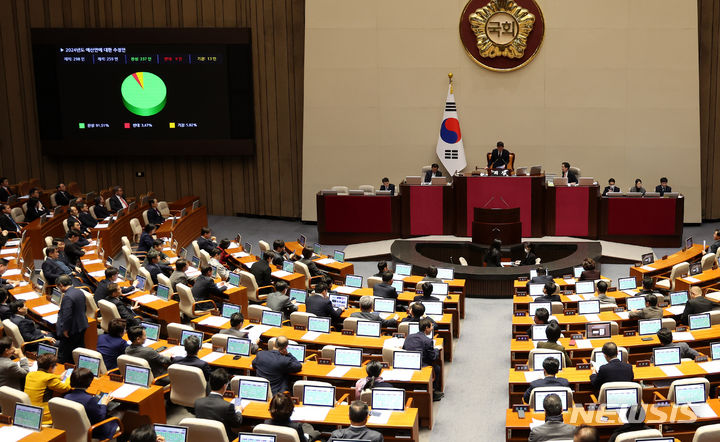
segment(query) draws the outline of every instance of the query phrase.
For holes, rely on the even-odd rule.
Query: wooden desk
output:
[[[345,276],[354,274],[354,264],[347,262],[342,262],[335,261],[325,264],[316,262],[319,260],[331,256],[329,255],[320,253],[321,257],[313,259],[318,267],[336,277],[336,279],[342,279],[344,282]],[[290,242],[286,242],[285,246],[287,253],[295,253],[296,256],[302,256],[303,247],[296,241],[292,241]]]
[[[43,428],[38,432],[34,432],[23,438],[18,441],[20,442],[66,442],[66,431],[53,428]],[[6,424],[0,424],[0,427],[4,427],[9,426]]]
[[[720,268],[708,270],[696,275],[677,279],[675,285],[675,290],[689,290],[690,287],[697,286],[704,288],[712,286],[720,282]]]
[[[448,284],[449,295],[457,294],[459,297],[459,303],[458,308],[461,320],[465,318],[466,279],[454,279],[452,280],[443,280],[443,282]],[[423,280],[424,276],[414,275],[404,277],[403,282],[404,291],[406,290],[414,292],[418,283]]]
[[[677,247],[681,245],[682,239],[684,212],[684,202],[685,198],[681,196],[677,198],[645,197],[601,197],[598,222],[599,238],[603,240],[656,247]]]
[[[163,387],[153,385],[148,388],[140,388],[129,395],[125,398],[116,398],[115,400],[121,403],[126,410],[126,412],[122,419],[124,434],[130,434],[134,429],[146,424],[159,423],[166,423],[166,414]],[[87,391],[91,394],[96,394],[99,392],[109,393],[121,387],[122,383],[110,380],[109,376],[106,375],[102,377],[94,379]]]
[[[657,260],[651,264],[639,267],[631,266],[629,275],[635,277],[640,286],[644,277],[654,277],[662,275],[669,274],[674,265],[684,262],[691,262],[699,260],[702,256],[703,248],[701,244],[695,244],[690,248],[685,250],[681,250],[668,256],[664,259]]]
[[[417,185],[399,184],[402,201],[402,237],[429,235],[451,235],[455,233],[455,220],[456,204],[453,186],[447,185]]]
[[[51,217],[48,217],[45,223],[41,225],[41,218],[36,219],[27,225],[24,230],[26,239],[29,240],[27,244],[30,248],[32,258],[38,260],[44,260],[43,250],[46,246],[45,241],[45,236],[58,237],[65,237],[65,232],[62,221],[68,217],[64,208],[59,213]]]
[[[597,238],[597,220],[599,188],[598,184],[590,186],[546,186],[545,235],[558,236],[569,236],[587,238]]]
[[[199,196],[190,195],[192,196],[186,196],[180,199],[170,203],[168,203],[168,208],[173,211],[180,211],[184,208],[190,208],[195,201],[199,200]],[[198,233],[199,236],[199,230]]]
[[[166,221],[159,227],[156,233],[157,237],[173,237],[173,240],[177,241],[179,247],[184,248],[191,244],[193,240],[199,237],[200,232],[202,228],[208,226],[207,211],[207,206],[201,206],[195,210],[188,210],[187,215],[176,221],[175,226],[172,226],[172,221]]]
[[[582,300],[592,300],[597,299],[596,294],[590,295],[567,295],[561,294],[560,297],[565,309],[577,309],[577,303]],[[534,301],[530,295],[515,295],[513,298],[513,312],[523,311],[527,312],[529,309],[529,303]],[[630,297],[624,292],[615,290],[606,292],[606,295],[616,300],[617,307],[626,307],[626,299]]]
[[[143,211],[147,210],[149,206],[138,206],[130,212],[125,214],[121,217],[116,219],[113,223],[106,228],[98,229],[100,241],[106,257],[114,257],[120,252],[122,245],[121,237],[125,236],[132,241],[133,235],[132,229],[130,225],[130,219],[137,218],[142,223],[142,215]]]
[[[316,196],[317,208],[317,227],[319,241],[323,244],[345,244],[399,238],[401,234],[401,212],[400,207],[401,199],[399,195],[392,196],[386,195],[324,195],[319,192]]]

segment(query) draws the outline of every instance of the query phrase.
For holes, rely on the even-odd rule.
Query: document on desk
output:
[[[586,314],[582,316],[584,316],[587,322],[599,322],[600,320],[600,318],[598,314]]]
[[[59,311],[59,307],[54,304],[46,304],[31,308],[36,313],[40,315],[43,315],[48,313],[55,312]]]
[[[11,276],[20,275],[21,273],[21,269],[8,269],[10,270],[6,270],[2,275],[3,277],[7,277]]]
[[[37,292],[31,291],[27,292],[13,295],[17,300],[22,300],[27,301],[27,300],[39,298],[40,296]]]
[[[36,432],[20,427],[11,425],[0,428],[0,439],[6,442],[15,442],[20,440]]]
[[[577,340],[576,341],[576,345],[578,349],[589,349],[593,348],[593,346],[591,340],[587,339],[579,339]]]
[[[674,332],[673,335],[673,339],[676,341],[690,341],[695,340],[695,338],[692,333],[693,332]]]
[[[324,265],[328,265],[336,262],[334,259],[330,258],[324,258],[314,261],[318,264]]]
[[[629,312],[625,311],[623,312],[617,312],[616,315],[620,317],[620,318],[624,320],[628,320],[629,318]]]
[[[20,248],[8,248],[0,250],[0,255],[14,255],[18,253],[19,249]]]
[[[582,300],[581,296],[577,295],[567,295],[567,296],[570,301],[577,302]]]
[[[294,274],[283,270],[278,270],[271,273],[272,276],[278,278],[283,278],[291,275]]]
[[[179,345],[177,346],[171,347],[165,350],[160,353],[164,356],[171,357],[183,357],[187,356],[187,354],[184,347]]]
[[[382,425],[387,424],[393,412],[392,410],[371,410],[370,415],[368,419],[368,424],[374,424]]]
[[[51,315],[43,317],[43,320],[47,321],[48,323],[55,324],[57,323],[58,315],[56,314],[52,315]]]
[[[698,403],[696,404],[691,404],[689,405],[698,418],[714,418],[718,417],[718,416],[713,409],[708,403]]]
[[[357,289],[358,288],[345,286],[340,286],[335,289],[336,292],[344,294],[350,294],[354,293]]]
[[[544,377],[544,371],[542,370],[533,370],[535,371],[530,371],[524,372],[525,379],[527,383],[529,383],[535,380],[543,379]]]
[[[110,393],[111,396],[117,398],[125,398],[140,388],[139,386],[127,384],[123,384],[123,385],[114,391]]]
[[[265,325],[259,324],[252,324],[243,329],[243,331],[247,331],[248,335],[247,338],[254,342],[257,342],[262,334],[266,332],[272,328],[272,326]]]
[[[232,254],[233,257],[238,258],[242,258],[250,256],[249,254],[243,251],[239,252],[237,252]]]
[[[198,324],[205,325],[216,327],[221,327],[227,323],[229,321],[228,318],[220,316],[210,316],[198,322],[200,323]]]
[[[571,279],[565,279],[563,280],[566,285],[574,285],[576,282],[574,278],[569,278]]]
[[[20,244],[20,239],[15,239],[8,241],[6,244],[6,246],[10,247],[13,246],[19,246]]]
[[[383,370],[381,375],[384,381],[388,381],[392,380],[399,381],[410,381],[415,373],[415,370],[403,369],[387,369]]]
[[[697,283],[701,281],[700,279],[693,277],[689,276],[685,278],[683,278],[687,281],[693,283]]]
[[[100,270],[88,273],[91,276],[95,278],[102,277],[105,275],[105,270]]]
[[[318,338],[321,334],[320,332],[315,332],[309,331],[311,332],[306,332],[301,338],[301,340],[312,341],[313,341]]]
[[[293,421],[324,421],[328,413],[334,407],[306,406],[296,406],[292,414],[290,419]]]
[[[340,378],[344,376],[351,368],[352,367],[344,366],[336,366],[336,367],[326,374],[326,376],[331,377],[335,377]]]
[[[108,227],[110,225],[107,223],[100,223],[95,226],[95,229],[104,229]]]
[[[683,313],[685,306],[686,305],[677,305],[675,306],[667,307],[666,310],[670,312],[674,315],[679,315]]]
[[[175,257],[168,257],[167,259],[168,263],[173,264],[179,259],[177,256],[173,256]]]
[[[530,430],[532,430],[537,427],[541,425],[545,424],[545,422],[544,420],[540,420],[533,418],[532,417],[532,421],[529,426]]]
[[[141,304],[147,304],[156,301],[160,300],[162,299],[154,295],[148,294],[146,294],[133,299],[132,300],[132,301],[137,302]]]
[[[698,367],[699,366],[708,373],[716,373],[720,372],[720,360],[713,360],[715,361],[710,361],[706,362],[698,363]]]
[[[91,260],[82,260],[83,265],[101,264],[102,262],[102,260],[98,259],[93,259]]]
[[[621,291],[631,297],[635,296],[638,292],[638,291],[633,289],[629,289],[627,290],[623,290]]]
[[[211,363],[224,356],[226,354],[219,352],[212,352],[200,358],[200,359],[208,363]]]
[[[664,365],[666,366],[661,366],[660,368],[665,374],[666,375],[670,377],[679,377],[684,376],[682,372],[677,366],[673,365]]]
[[[233,241],[231,241],[230,246],[229,244],[228,249],[232,249],[239,248],[240,246],[237,242]]]

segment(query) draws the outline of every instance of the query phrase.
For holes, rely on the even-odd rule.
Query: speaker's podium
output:
[[[520,220],[520,208],[480,208],[476,207],[474,210],[474,218],[472,224],[472,243],[489,244],[495,239],[500,239],[505,247],[520,243],[522,236],[522,224]]]

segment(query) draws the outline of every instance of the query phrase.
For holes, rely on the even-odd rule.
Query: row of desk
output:
[[[523,237],[571,236],[661,247],[675,247],[680,244],[684,217],[684,198],[632,197],[601,197],[599,186],[546,186],[544,175],[534,176],[455,176],[452,185],[440,186],[414,185],[400,184],[400,195],[392,196],[357,195],[323,195],[321,191],[316,197],[319,239],[321,243],[344,244],[395,238],[429,235],[453,235],[468,237],[472,235],[472,221],[474,208],[508,208],[519,207]]]

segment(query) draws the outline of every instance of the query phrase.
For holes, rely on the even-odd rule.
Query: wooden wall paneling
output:
[[[291,104],[292,113],[291,120],[294,126],[291,131],[291,153],[290,164],[297,167],[290,167],[292,180],[293,198],[293,213],[301,212],[302,188],[301,178],[302,165],[303,125],[302,121],[303,109],[304,67],[304,52],[305,2],[291,2],[293,8],[291,16],[292,20],[292,32],[289,33],[292,50],[292,57],[293,69],[289,76],[292,85]]]
[[[702,215],[704,219],[715,219],[720,218],[720,189],[717,188],[719,183],[715,176],[720,167],[720,99],[718,88],[718,79],[720,75],[720,43],[717,36],[720,31],[720,5],[711,0],[698,0],[700,64],[700,119],[701,141]]]
[[[290,115],[290,103],[289,96],[291,92],[289,87],[288,80],[290,69],[290,62],[287,49],[288,45],[283,43],[288,42],[288,20],[283,20],[291,9],[290,5],[291,0],[286,0],[278,2],[273,9],[273,22],[278,24],[274,33],[274,56],[277,73],[275,81],[276,99],[276,123],[277,141],[272,150],[276,159],[272,164],[274,174],[279,174],[282,165],[290,163],[290,149],[281,149],[280,146],[291,146],[289,135],[291,130]],[[278,189],[273,192],[273,212],[279,211],[284,215],[291,213],[293,196],[292,192],[282,192]],[[281,187],[279,182],[273,181],[273,187]]]

